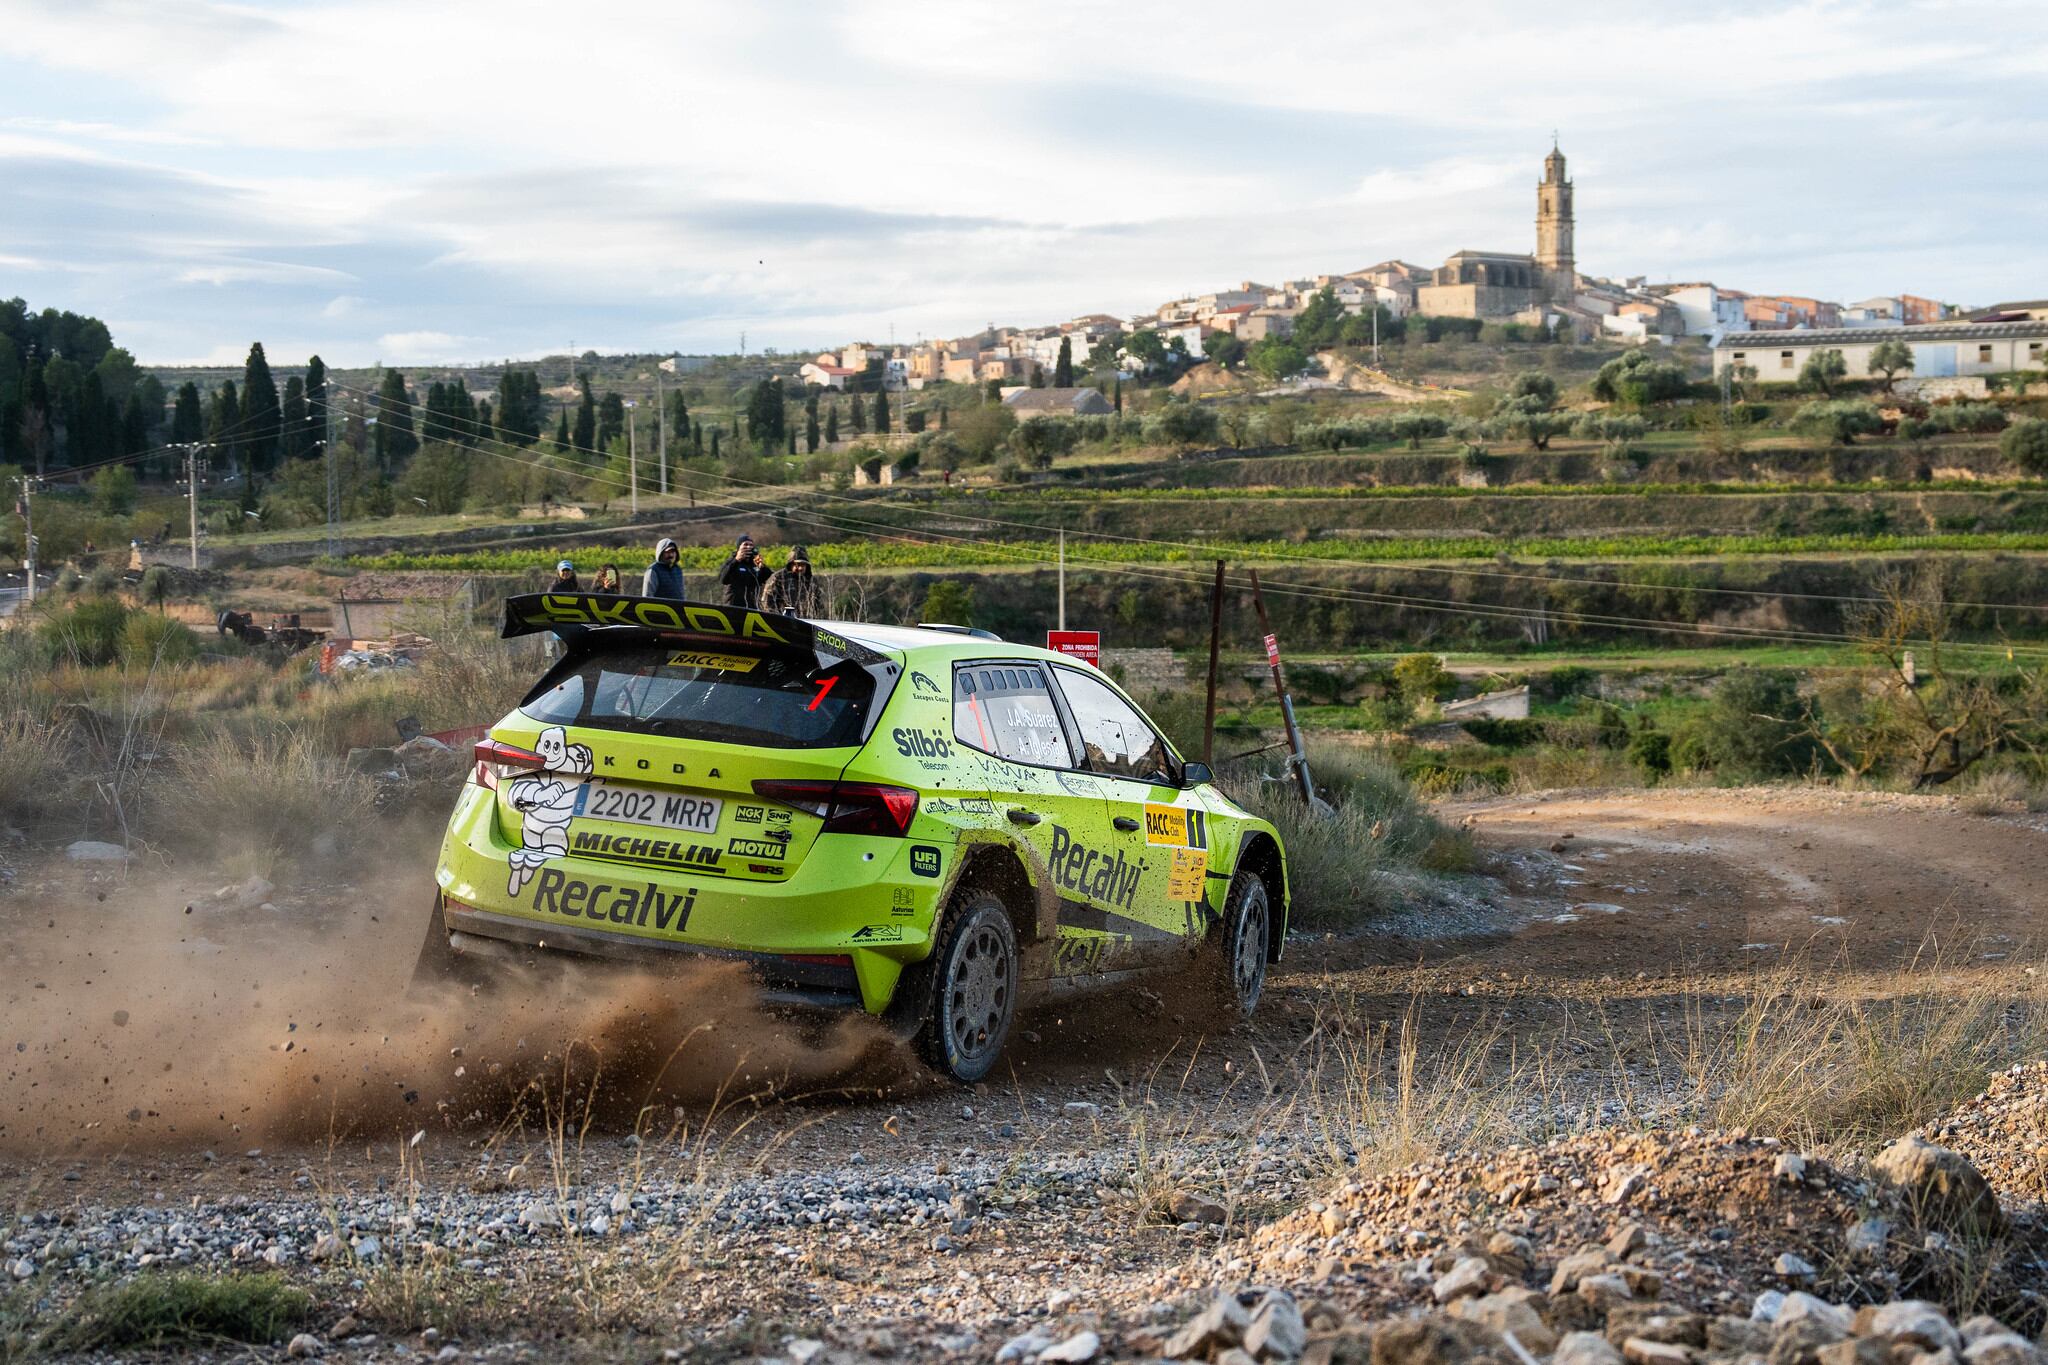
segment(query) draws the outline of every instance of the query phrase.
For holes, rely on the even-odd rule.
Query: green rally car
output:
[[[1136,973],[1194,966],[1220,1012],[1249,1012],[1284,941],[1288,901],[1284,851],[1275,829],[1223,796],[1202,764],[1186,762],[1110,679],[1084,663],[961,628],[814,622],[762,611],[658,599],[548,592],[507,602],[505,637],[553,631],[563,656],[481,743],[444,838],[420,974],[429,977],[562,954],[675,962],[679,953],[744,959],[773,1001],[886,1015],[916,1036],[929,1062],[962,1082],[992,1069],[1021,1002],[1045,991],[1127,981]]]

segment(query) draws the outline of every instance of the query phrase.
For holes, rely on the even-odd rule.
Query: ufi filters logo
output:
[[[680,932],[686,929],[697,893],[694,887],[668,894],[652,882],[637,886],[587,882],[555,869],[542,868],[534,882],[533,907],[536,911],[606,924]]]
[[[1055,824],[1053,828],[1049,864],[1054,878],[1061,887],[1099,903],[1132,909],[1145,864],[1128,862],[1121,849],[1113,856],[1080,844],[1064,827]]]
[[[949,758],[953,756],[953,747],[942,731],[897,728],[892,731],[892,737],[899,755],[906,757],[933,758]]]

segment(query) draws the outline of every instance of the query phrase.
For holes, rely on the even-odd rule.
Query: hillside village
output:
[[[1667,345],[1686,337],[1704,337],[1712,346],[1731,334],[1780,331],[1856,333],[1850,340],[1873,345],[1893,334],[1929,344],[1914,368],[1921,380],[2039,366],[2048,327],[2021,329],[2026,342],[2017,355],[1984,346],[2013,334],[1978,330],[1985,325],[2048,323],[2048,300],[2005,302],[1974,310],[1910,293],[1842,302],[1791,294],[1752,292],[1702,281],[1651,284],[1641,275],[1618,279],[1581,273],[1576,260],[1574,188],[1563,152],[1555,147],[1542,161],[1534,252],[1460,249],[1434,268],[1394,259],[1342,273],[1325,273],[1269,284],[1248,280],[1226,289],[1166,301],[1150,312],[1122,318],[1098,311],[1055,324],[988,328],[967,336],[899,346],[857,342],[802,364],[797,379],[830,390],[867,387],[914,391],[936,382],[1022,386],[1052,382],[1063,354],[1074,369],[1115,370],[1127,378],[1156,366],[1161,355],[1198,362],[1215,355],[1227,361],[1255,342],[1291,339],[1298,321],[1324,291],[1347,318],[1404,320],[1412,316],[1503,324],[1508,339],[1568,333],[1571,339]],[[664,364],[671,373],[693,368],[687,357]],[[1374,340],[1368,324],[1346,340]],[[1940,335],[1915,330],[1944,323]]]

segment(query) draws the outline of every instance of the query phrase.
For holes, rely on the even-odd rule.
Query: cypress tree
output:
[[[557,430],[554,439],[554,444],[558,450],[566,451],[570,448],[571,438],[567,410],[565,406],[560,410]]]
[[[938,428],[941,432],[947,430],[948,422],[949,407],[945,406],[940,406],[938,410],[939,415],[938,420]]]
[[[820,429],[817,397],[814,392],[808,398],[806,404],[806,413],[805,436],[806,453],[816,453],[820,439]]]
[[[294,376],[287,379],[280,409],[280,457],[285,460],[303,459],[310,454],[304,386],[302,378]]]
[[[596,449],[608,451],[613,441],[624,433],[625,409],[621,396],[616,391],[608,391],[600,405],[596,437]]]
[[[887,435],[891,429],[891,413],[885,389],[878,389],[874,394],[872,423],[875,431],[878,435]]]
[[[849,422],[853,436],[860,436],[867,432],[867,412],[858,395],[852,394],[849,403]]]
[[[380,474],[388,477],[417,451],[418,441],[415,433],[411,403],[402,372],[387,370],[376,399],[377,422],[374,440],[374,452]]]
[[[1053,383],[1055,387],[1062,388],[1073,387],[1073,372],[1071,342],[1071,337],[1063,336],[1060,345]]]
[[[275,466],[278,457],[280,413],[279,396],[261,341],[252,344],[245,363],[241,410],[242,426],[239,439],[251,472],[267,472]]]
[[[839,441],[838,406],[834,404],[828,408],[824,435],[827,444],[835,444]]]
[[[1120,373],[1115,380],[1114,393],[1114,410],[1120,416],[1123,410],[1122,385]]]
[[[579,372],[581,395],[574,426],[573,443],[579,451],[594,452],[597,429],[596,404],[587,372]]]
[[[189,380],[180,386],[175,398],[170,437],[172,443],[183,444],[196,443],[203,439],[205,431],[205,417],[197,384]]]
[[[710,439],[709,453],[711,458],[715,460],[719,458],[722,432],[722,427],[714,427]]]
[[[305,434],[302,450],[309,456],[323,451],[330,421],[326,368],[321,357],[316,354],[309,359],[305,379]]]

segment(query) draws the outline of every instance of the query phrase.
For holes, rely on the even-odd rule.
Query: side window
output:
[[[1043,672],[1031,665],[988,663],[957,666],[954,673],[953,729],[956,740],[967,746],[1008,760],[1040,766],[1068,768],[1076,766]]]
[[[1062,668],[1058,670],[1061,690],[1073,715],[1084,749],[1084,766],[1091,771],[1161,783],[1174,783],[1171,760],[1164,744],[1145,719],[1104,682],[1077,670]]]

